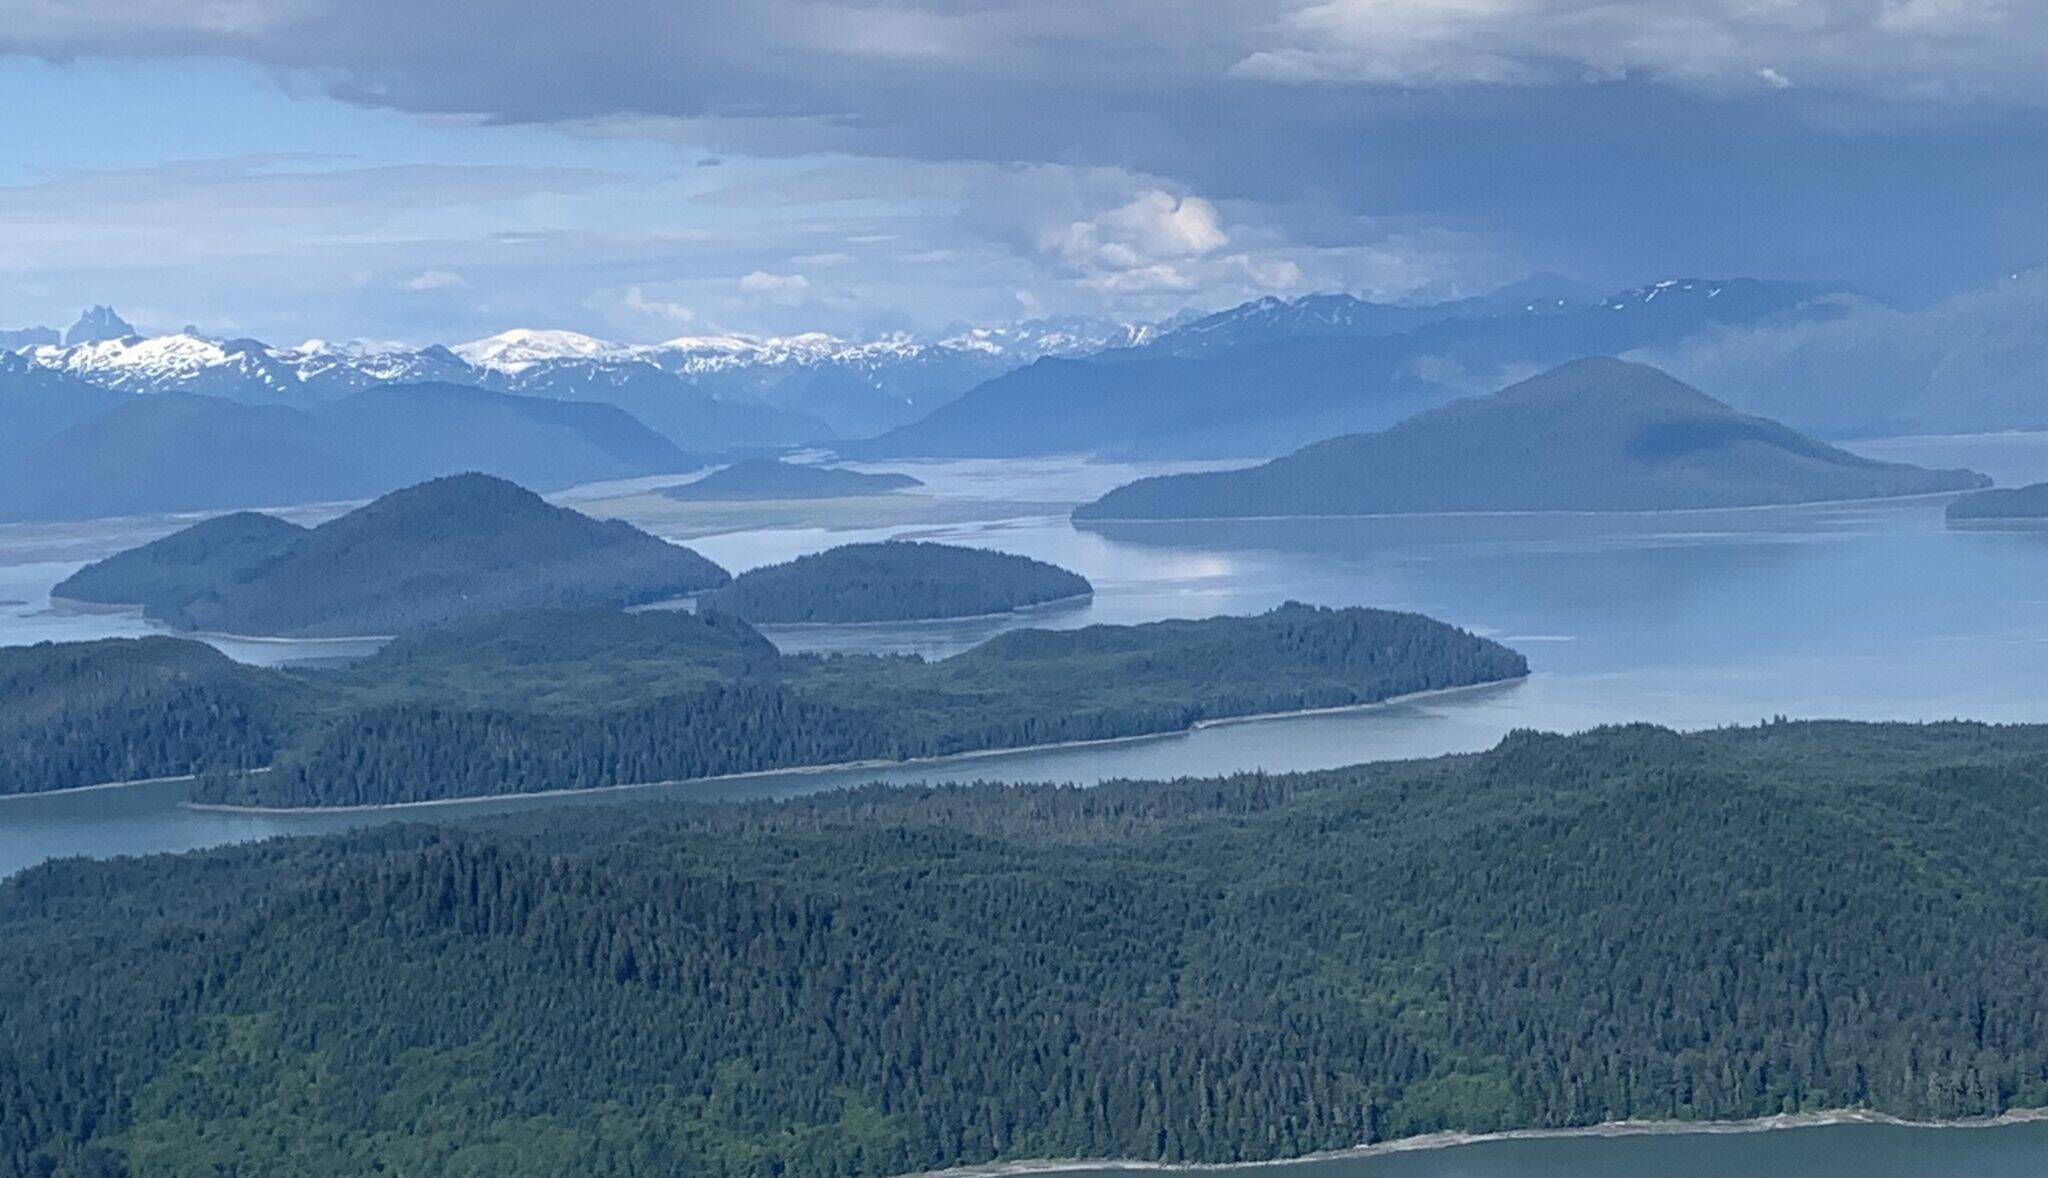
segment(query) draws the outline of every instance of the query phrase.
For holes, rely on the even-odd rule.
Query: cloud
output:
[[[37,1],[9,6],[0,50],[49,58],[205,55],[251,61],[293,87],[368,106],[502,123],[546,124],[588,136],[672,141],[727,164],[698,175],[748,173],[744,160],[829,154],[902,184],[879,199],[955,201],[970,220],[1001,203],[992,190],[1009,187],[1017,204],[1054,189],[1053,226],[1091,220],[1145,188],[1201,195],[1228,225],[1261,224],[1309,246],[1302,224],[1369,222],[1371,246],[1393,233],[1443,232],[1501,243],[1519,265],[1561,268],[1616,285],[1661,272],[1816,273],[1887,289],[1950,289],[2023,256],[2048,234],[2048,214],[2025,206],[2048,179],[2048,4],[2000,0],[1211,0],[1194,20],[1180,0],[699,0],[610,0],[598,18],[558,0],[506,0],[482,29],[462,7],[386,0]],[[1071,284],[1174,286],[1201,268],[1134,245],[1132,265],[1100,257]],[[850,240],[783,246],[735,272],[806,254],[852,252]],[[998,212],[1026,257],[1048,225]],[[741,174],[729,197],[753,202]],[[951,247],[915,240],[905,253]],[[947,181],[973,190],[932,196]]]
[[[792,294],[808,290],[810,283],[802,274],[781,275],[757,270],[744,275],[739,281],[740,289],[753,293]]]
[[[638,284],[628,287],[621,302],[627,310],[666,324],[681,325],[693,323],[697,317],[695,312],[689,307],[677,302],[651,297]]]
[[[1991,285],[1962,293],[1921,309],[1904,310],[1854,296],[1834,299],[1834,314],[1816,320],[1725,330],[1676,348],[1647,351],[1640,356],[1741,407],[1828,434],[1951,432],[2048,427],[2048,330],[2048,267],[2011,274]]]
[[[1400,86],[1487,85],[1536,86],[1639,77],[1691,87],[1780,89],[1793,74],[1837,90],[1890,100],[1904,92],[1927,98],[2048,103],[2048,85],[2034,65],[2048,48],[2048,20],[2038,7],[1997,0],[1586,0],[1317,0],[1284,16],[1277,43],[1249,52],[1231,68],[1239,76],[1283,83],[1359,83]]]
[[[1142,192],[1127,203],[1087,220],[1076,220],[1041,236],[1040,246],[1104,289],[1192,289],[1193,282],[1171,263],[1200,258],[1224,246],[1230,240],[1221,227],[1215,206],[1196,196],[1177,197],[1156,189]]]
[[[407,291],[418,292],[468,288],[470,284],[461,276],[450,271],[430,269],[422,272],[407,280],[403,285]]]

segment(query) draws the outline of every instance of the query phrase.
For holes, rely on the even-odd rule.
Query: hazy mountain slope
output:
[[[1454,395],[1442,386],[1400,372],[1401,349],[1390,341],[1331,336],[1281,340],[1228,349],[1212,357],[1079,360],[1047,359],[987,383],[923,419],[870,441],[839,446],[840,452],[859,457],[964,457],[1086,452],[1130,456],[1251,456],[1284,451],[1308,439],[1387,425]]]
[[[378,386],[308,411],[321,430],[360,459],[379,491],[410,481],[464,471],[482,471],[546,491],[583,482],[686,470],[694,464],[673,444],[616,406],[520,396],[457,385],[430,384]]]
[[[118,394],[92,389],[93,395],[113,398],[113,408],[43,438],[10,457],[0,450],[0,519],[76,518],[279,505],[363,498],[438,475],[477,469],[550,490],[582,482],[685,470],[694,465],[676,447],[613,406],[521,397],[461,386],[419,385],[374,388],[305,410],[178,393]]]
[[[125,398],[114,409],[46,438],[0,464],[0,519],[77,519],[119,515],[267,506],[358,497],[373,489],[357,463],[331,441],[307,414],[282,406],[251,406],[198,395],[163,394]]]
[[[0,351],[0,463],[46,439],[127,402],[123,394],[99,388],[65,374],[37,367],[19,355]]]
[[[524,395],[577,402],[596,402],[618,406],[681,446],[700,452],[799,445],[827,441],[836,436],[828,425],[807,413],[779,408],[749,395],[714,397],[690,379],[639,361],[603,362],[569,360],[530,366],[515,373],[482,373],[480,384]]]
[[[1379,429],[1470,389],[1590,354],[1608,354],[1686,339],[1716,325],[1835,313],[1810,286],[1745,280],[1687,280],[1653,284],[1572,309],[1501,308],[1488,313],[1438,309],[1413,328],[1387,335],[1370,314],[1341,330],[1328,323],[1351,312],[1305,300],[1268,309],[1292,326],[1278,338],[1267,338],[1266,315],[1252,315],[1242,331],[1219,326],[1189,355],[1172,354],[1174,332],[1145,348],[1103,354],[1085,361],[1044,361],[988,382],[919,421],[843,451],[863,456],[999,456],[1077,451],[1140,456],[1268,456],[1335,434]]]
[[[313,529],[260,568],[164,613],[167,621],[195,628],[245,634],[326,636],[395,633],[479,613],[527,607],[638,603],[675,596],[723,584],[728,575],[703,557],[617,521],[600,521],[551,505],[519,486],[487,475],[465,473],[397,491]]]
[[[1189,518],[1450,511],[1629,510],[1718,507],[1853,499],[1971,489],[1988,481],[1968,471],[1935,471],[1861,458],[1761,418],[1744,415],[1649,366],[1602,358],[1575,361],[1488,397],[1467,399],[1420,415],[1383,432],[1334,438],[1249,470],[1150,478],[1118,489],[1075,512],[1076,519]]]
[[[1744,408],[1834,436],[1989,432],[2048,429],[2048,266],[2023,270],[1923,308],[1900,309],[1849,296],[1833,300],[1834,313],[1824,320],[1733,325],[1675,345],[1648,348],[1633,356],[1717,391]]]

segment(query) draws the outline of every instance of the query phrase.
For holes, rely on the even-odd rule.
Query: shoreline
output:
[[[1995,1116],[1942,1121],[1911,1120],[1872,1110],[1854,1109],[1788,1114],[1729,1121],[1612,1121],[1590,1126],[1516,1129],[1482,1133],[1446,1131],[1284,1158],[1253,1161],[1168,1163],[1129,1159],[1042,1159],[988,1163],[901,1175],[896,1178],[999,1178],[1102,1170],[1189,1173],[1256,1168],[1265,1169],[1436,1150],[1494,1142],[1513,1141],[1691,1135],[1732,1135],[1848,1125],[1875,1125],[1934,1130],[1985,1129],[2048,1121],[2048,1108],[2016,1109]]]
[[[19,799],[44,798],[126,788],[168,784],[195,780],[200,776],[196,772],[169,776],[96,783],[46,790],[0,794],[0,803]],[[270,772],[275,766],[266,765],[239,771],[242,775],[254,775]]]
[[[1898,504],[1955,497],[1986,488],[1964,488],[1953,490],[1878,497],[1703,507],[1647,509],[1519,509],[1294,514],[1243,516],[1069,517],[1074,525],[1117,524],[1260,522],[1299,520],[1578,517],[1602,518],[1680,516]]]
[[[146,606],[140,603],[96,603],[52,595],[49,599],[50,608],[58,613],[87,616],[134,615],[152,627],[154,636],[202,640],[215,640],[284,645],[333,644],[370,641],[390,642],[396,635],[284,636],[249,635],[207,630],[185,630],[169,626],[145,613]]]
[[[178,806],[191,811],[262,816],[320,815],[382,812],[602,794],[783,776],[960,763],[999,756],[1170,739],[1221,726],[1368,711],[1434,698],[1523,683],[1531,676],[1527,675],[1403,694],[1375,702],[1203,719],[1179,729],[1114,737],[973,750],[936,756],[895,760],[875,759],[756,770],[691,778],[597,786],[347,806],[288,807],[181,801]]]

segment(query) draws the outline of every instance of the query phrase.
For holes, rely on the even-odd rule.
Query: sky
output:
[[[2048,4],[2026,0],[932,0],[921,3],[674,0],[0,0],[0,327],[68,323],[86,303],[110,302],[138,326],[270,339],[463,340],[514,326],[564,327],[632,341],[728,331],[922,332],[1066,313],[1139,321],[1261,297],[1338,290],[1404,302],[1473,294],[1544,269],[1611,290],[1663,277],[1746,275],[1828,281],[1911,309],[2048,258]]]

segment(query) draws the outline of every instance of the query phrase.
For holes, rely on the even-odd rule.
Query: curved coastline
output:
[[[1295,514],[1236,516],[1072,517],[1074,525],[1121,524],[1255,522],[1302,520],[1585,517],[1592,518],[1686,516],[1724,513],[1897,504],[1948,499],[1971,493],[1968,489],[1890,496],[1683,508],[1639,509],[1523,509]]]
[[[397,635],[294,636],[286,635],[252,635],[206,630],[187,630],[169,626],[147,614],[143,603],[96,603],[52,595],[48,600],[52,609],[64,613],[86,615],[112,615],[133,614],[149,624],[161,636],[182,638],[290,645],[332,644],[370,641],[389,642]]]
[[[1517,1129],[1483,1133],[1446,1131],[1285,1158],[1232,1162],[1169,1163],[1129,1159],[1043,1159],[990,1163],[903,1175],[898,1178],[991,1178],[1104,1170],[1170,1173],[1196,1173],[1254,1168],[1275,1169],[1302,1164],[1359,1159],[1504,1141],[1691,1135],[1741,1134],[1847,1125],[1878,1125],[1922,1129],[1983,1129],[2048,1121],[2048,1108],[2014,1109],[1996,1116],[1942,1121],[1918,1121],[1866,1109],[1852,1109],[1777,1115],[1734,1121],[1612,1121],[1590,1126]]]
[[[583,789],[559,789],[351,806],[285,807],[182,801],[179,807],[200,812],[273,816],[369,813],[589,795],[780,776],[960,763],[1000,756],[1074,748],[1092,748],[1168,739],[1215,727],[1374,710],[1433,698],[1500,688],[1525,682],[1529,674],[1485,682],[1413,692],[1367,703],[1203,719],[1177,729],[1115,737],[972,750],[932,757],[863,760],[756,770],[692,778],[614,784]]]

